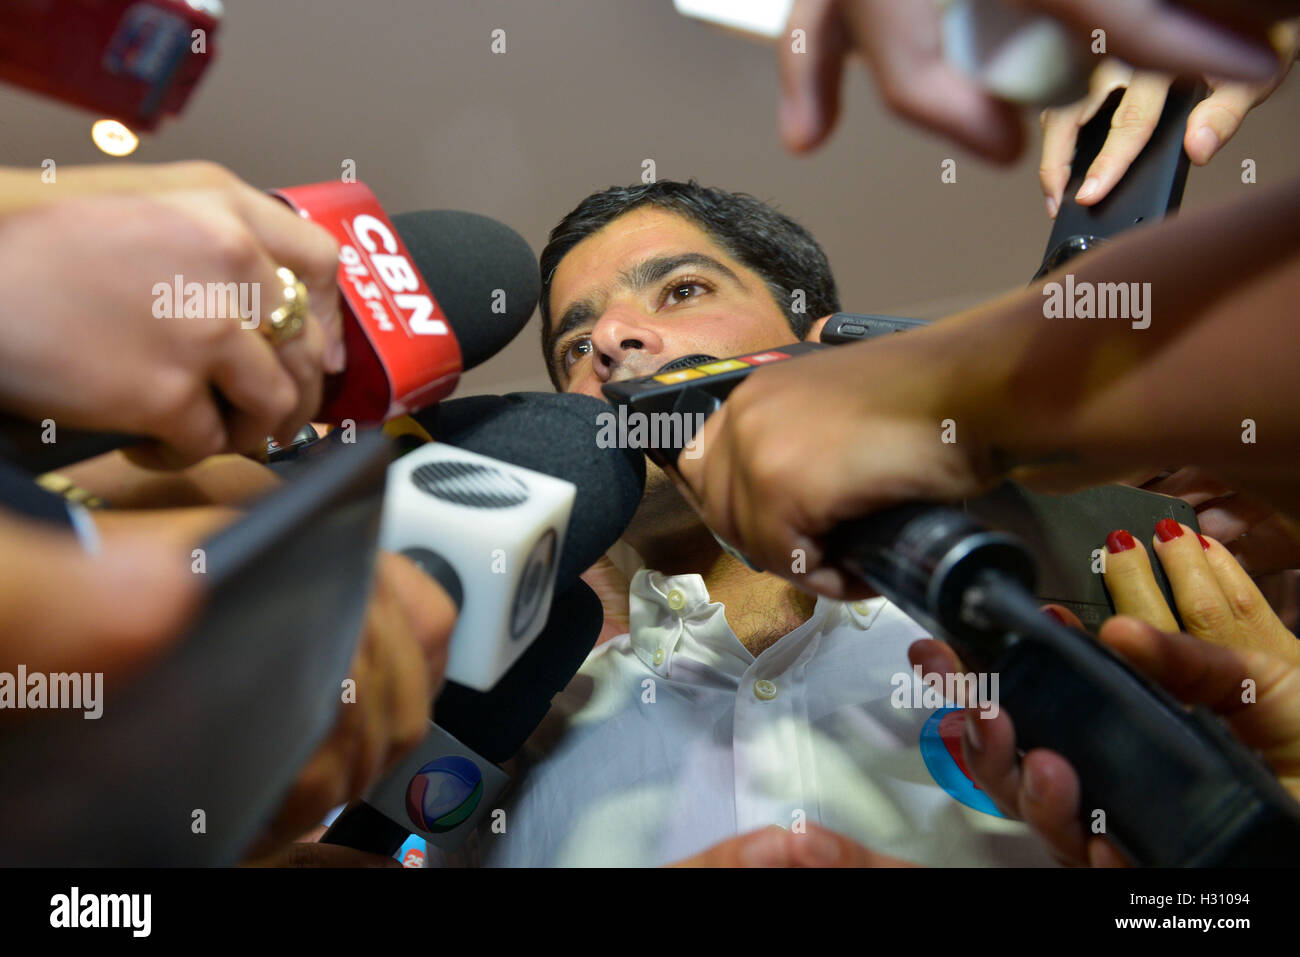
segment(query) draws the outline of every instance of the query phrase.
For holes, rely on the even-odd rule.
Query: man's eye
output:
[[[662,304],[670,306],[678,304],[685,300],[698,297],[702,293],[710,291],[704,283],[694,281],[678,282],[668,289]]]
[[[591,343],[589,338],[584,337],[575,340],[566,347],[562,354],[562,360],[566,369],[570,367],[575,363],[583,356],[590,354],[591,348]]]

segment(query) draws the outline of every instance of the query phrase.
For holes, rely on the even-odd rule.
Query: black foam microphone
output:
[[[554,597],[546,627],[494,687],[485,693],[448,681],[435,703],[433,716],[436,723],[489,761],[500,764],[516,754],[548,712],[552,698],[568,684],[596,643],[604,624],[604,610],[597,595],[581,579]]]
[[[512,228],[488,216],[456,210],[410,211],[393,215],[391,221],[410,253],[415,267],[435,294],[460,347],[462,370],[472,369],[504,349],[525,326],[535,310],[540,294],[540,279],[536,257],[526,240]]]
[[[588,396],[524,393],[498,397],[477,397],[449,402],[436,441],[420,445],[391,465],[380,541],[383,548],[406,555],[432,575],[458,603],[459,613],[446,668],[447,678],[483,691],[490,689],[533,640],[544,623],[551,595],[567,589],[620,535],[637,509],[644,483],[644,459],[636,450],[599,447],[601,415],[609,415],[609,406]]]
[[[557,590],[564,590],[603,555],[631,521],[645,488],[645,457],[638,448],[602,448],[598,441],[603,416],[612,414],[609,404],[586,395],[525,392],[502,395],[471,396],[448,401],[412,416],[439,441],[571,482],[578,488],[557,575]]]
[[[604,619],[598,600],[577,577],[604,554],[631,521],[644,490],[645,460],[637,449],[600,449],[594,440],[599,418],[610,406],[585,395],[515,392],[504,396],[472,396],[443,403],[437,411],[440,441],[572,482],[577,489],[555,578],[555,595],[568,594],[564,617],[570,617],[571,628],[558,627],[554,608],[545,629],[500,680],[489,691],[478,691],[450,680],[436,703],[435,721],[489,760],[499,763],[514,754],[545,715],[552,697],[568,683],[593,646]]]
[[[526,241],[511,228],[488,217],[458,210],[406,212],[391,217],[416,269],[433,292],[458,345],[461,370],[473,368],[501,350],[522,330],[535,308],[541,286],[535,256]],[[37,474],[150,439],[126,434],[59,429],[57,443],[45,444],[39,425],[0,413],[0,458],[27,472]],[[345,315],[345,340],[348,345],[348,366],[340,375],[327,377],[322,412],[330,421],[350,416],[361,422],[377,419],[370,402],[349,400],[350,396],[369,398],[387,387],[382,365],[394,357],[378,357],[353,318]],[[429,403],[437,398],[436,390],[429,395]]]

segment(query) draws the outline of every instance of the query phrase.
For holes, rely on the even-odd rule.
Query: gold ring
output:
[[[260,330],[272,344],[277,344],[294,337],[301,333],[309,306],[309,295],[306,287],[288,267],[280,267],[276,269],[277,276],[284,282],[283,303],[271,312],[267,322],[260,326]]]

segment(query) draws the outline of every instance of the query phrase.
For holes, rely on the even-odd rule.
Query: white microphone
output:
[[[405,555],[441,583],[459,607],[446,670],[447,679],[483,692],[491,688],[533,641],[546,623],[576,490],[573,483],[436,441],[419,447],[391,463],[380,531],[380,547]]]

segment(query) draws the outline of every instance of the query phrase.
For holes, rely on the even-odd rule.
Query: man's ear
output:
[[[820,342],[821,331],[828,320],[830,319],[832,314],[828,314],[812,323],[803,341],[812,342]]]

